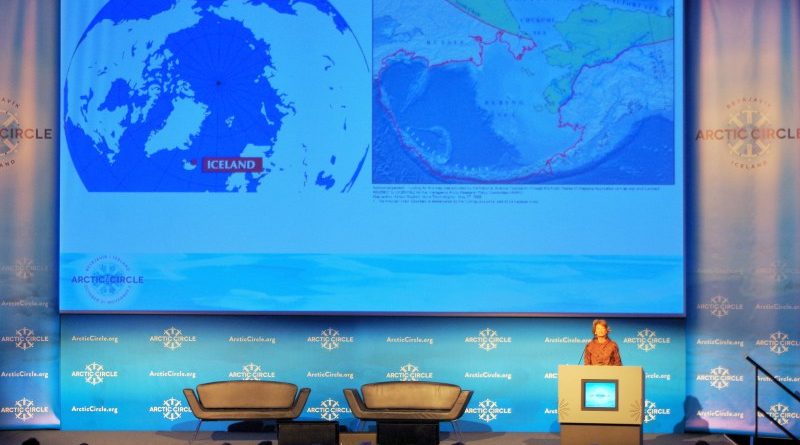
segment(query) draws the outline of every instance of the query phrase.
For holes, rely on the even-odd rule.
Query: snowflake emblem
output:
[[[411,363],[409,363],[401,367],[401,372],[402,374],[401,381],[416,381],[416,377],[415,374],[419,372],[419,368]]]
[[[15,274],[19,279],[24,280],[29,280],[33,278],[35,266],[31,259],[24,258],[16,261],[14,268]]]
[[[165,409],[163,414],[165,418],[171,421],[178,420],[182,415],[181,410],[182,402],[174,398],[171,398],[164,401],[163,405]]]
[[[33,401],[24,398],[15,402],[15,417],[20,420],[24,422],[30,419],[34,416],[34,410],[35,406]]]
[[[479,332],[479,347],[486,351],[490,351],[497,348],[498,341],[499,341],[497,332],[491,329],[487,328]]]
[[[727,298],[721,295],[716,295],[711,300],[711,314],[719,318],[729,315],[729,312],[726,306],[729,302]]]
[[[328,421],[333,421],[339,419],[339,414],[335,411],[339,406],[339,402],[335,400],[331,399],[327,399],[322,402],[320,406],[322,411],[321,414],[321,418]]]
[[[245,380],[259,381],[260,379],[259,375],[261,372],[261,366],[255,364],[251,362],[243,367],[244,379]]]
[[[721,390],[729,386],[730,384],[728,379],[729,373],[729,369],[718,366],[710,371],[711,378],[710,385],[715,388]]]
[[[16,130],[22,128],[15,114],[9,111],[0,109],[0,128],[5,128],[11,130],[6,133],[10,135],[15,135],[19,134]],[[16,137],[3,137],[0,141],[0,156],[5,156],[10,154],[16,150],[20,141],[20,137],[14,136]]]
[[[655,420],[657,417],[657,407],[655,403],[646,399],[644,409],[645,413],[644,422],[648,423]]]
[[[729,153],[734,156],[746,161],[754,161],[761,157],[765,156],[770,150],[770,144],[766,138],[753,138],[752,135],[755,130],[768,127],[770,123],[770,119],[765,113],[760,110],[754,109],[743,109],[731,114],[727,122],[737,130],[741,130],[743,134],[748,135],[746,138],[736,138],[728,142]]]
[[[24,327],[16,331],[16,333],[18,340],[15,344],[18,349],[26,350],[35,347],[35,335],[34,331],[26,327]]]
[[[102,383],[104,381],[103,374],[104,370],[104,366],[95,362],[85,366],[86,374],[85,382],[95,385]]]
[[[497,413],[496,411],[497,407],[497,403],[489,399],[479,402],[479,419],[483,421],[488,423],[492,421],[497,419]]]
[[[164,329],[165,340],[163,343],[164,347],[173,350],[180,348],[182,345],[180,338],[182,335],[182,331],[174,327],[171,327],[165,330]]]
[[[643,330],[638,332],[637,336],[639,339],[638,346],[637,344],[638,349],[648,352],[656,348],[655,338],[657,333],[647,328]]]
[[[782,284],[787,282],[790,278],[791,270],[788,264],[782,261],[775,261],[770,267],[770,273],[773,279],[777,283]]]
[[[339,342],[335,339],[340,336],[338,331],[332,328],[325,329],[321,333],[322,339],[321,344],[322,348],[330,351],[339,348]]]

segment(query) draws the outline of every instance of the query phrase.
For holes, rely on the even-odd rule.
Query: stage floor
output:
[[[0,431],[0,445],[136,445],[187,445],[194,433],[184,432],[107,432],[85,431],[30,430],[26,431]],[[550,433],[463,433],[464,445],[559,445],[559,435]],[[199,435],[192,445],[280,445],[273,433],[251,433],[207,432],[203,431]],[[644,434],[645,445],[695,445],[700,441],[704,441],[709,445],[730,445],[735,444],[723,435],[693,434]],[[454,445],[456,439],[443,432],[441,445]]]

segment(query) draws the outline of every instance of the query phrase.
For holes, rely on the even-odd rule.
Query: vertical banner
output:
[[[26,429],[58,426],[58,366],[59,330],[56,279],[57,222],[56,179],[57,153],[56,149],[58,0],[5,0],[0,15],[0,429]]]
[[[687,320],[687,430],[750,433],[758,420],[759,430],[774,434],[780,431],[754,412],[755,370],[744,358],[750,355],[793,391],[800,389],[800,198],[800,3],[796,1],[768,0],[697,0],[687,8],[687,147],[691,164],[692,198],[689,220],[694,222],[690,239],[689,298]],[[800,405],[761,374],[758,404],[783,426],[796,434],[800,429]]]

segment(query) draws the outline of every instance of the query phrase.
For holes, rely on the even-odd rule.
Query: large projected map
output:
[[[411,0],[403,2],[375,1],[373,65],[375,154],[374,180],[381,183],[540,182],[568,177],[569,182],[608,184],[669,184],[674,182],[673,147],[674,106],[673,102],[674,12],[670,2],[650,2],[640,7],[619,7],[612,2],[510,0],[494,2],[467,0]]]
[[[262,191],[278,181],[347,191],[359,175],[370,145],[369,135],[350,124],[368,111],[368,104],[359,103],[351,91],[368,80],[369,66],[363,49],[344,18],[325,0],[285,2],[251,1],[201,2],[182,0],[175,3],[110,1],[88,26],[70,60],[64,91],[65,118],[64,127],[74,165],[89,191]],[[111,40],[117,50],[98,51]]]
[[[61,311],[340,313],[376,314],[533,314],[680,315],[684,312],[682,93],[682,2],[603,0],[171,0],[158,1],[76,0],[61,2],[61,18],[60,295]]]

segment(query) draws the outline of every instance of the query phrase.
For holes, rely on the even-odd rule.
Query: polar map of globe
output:
[[[70,59],[63,92],[64,131],[72,163],[85,188],[91,192],[265,192],[277,190],[349,191],[356,183],[370,151],[369,112],[369,66],[361,43],[343,16],[326,0],[265,1],[261,0],[176,0],[169,2],[132,2],[113,0],[106,4],[84,31]]]

